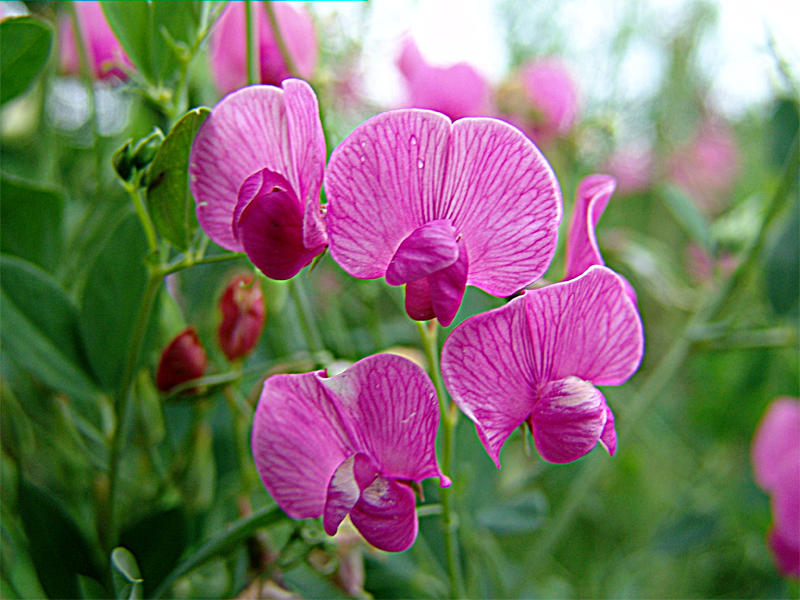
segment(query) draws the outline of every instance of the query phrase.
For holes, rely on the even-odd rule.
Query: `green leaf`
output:
[[[195,203],[189,189],[188,180],[188,168],[189,156],[195,135],[210,111],[206,108],[197,108],[186,113],[175,125],[162,144],[150,167],[147,194],[148,208],[158,232],[176,248],[182,251],[188,250],[198,225],[195,209]]]
[[[80,598],[81,593],[78,575],[83,575],[102,581],[101,572],[93,555],[91,547],[72,518],[64,508],[53,496],[20,477],[18,492],[18,508],[29,543],[29,548],[32,559],[43,589],[50,598]]]
[[[480,511],[477,516],[477,521],[485,527],[498,534],[518,534],[531,532],[539,528],[543,523],[548,510],[547,500],[542,492],[535,490],[514,497],[508,500],[486,508]]]
[[[62,218],[64,199],[60,192],[20,180],[16,180],[3,176],[0,180],[0,221],[4,227],[0,239],[0,251],[26,259],[52,273],[60,257],[62,245]]]
[[[143,580],[135,557],[130,551],[123,547],[117,547],[112,551],[111,556],[112,575],[116,599],[139,600],[144,597],[143,590]]]
[[[765,271],[767,296],[774,312],[778,315],[796,314],[796,309],[800,295],[800,211],[796,202],[788,218],[784,224],[781,232],[768,252],[766,259]]]
[[[10,352],[16,362],[50,386],[73,397],[94,400],[100,392],[94,380],[88,373],[88,366],[79,331],[78,311],[52,277],[34,265],[18,258],[2,255],[0,259],[0,311],[3,317],[3,325],[0,334],[3,344]]]
[[[148,516],[128,527],[121,534],[119,542],[139,557],[139,565],[143,579],[143,596],[150,598],[157,587],[161,584],[178,562],[188,542],[188,523],[185,510],[179,506]]]
[[[28,89],[43,70],[50,56],[53,40],[53,30],[45,23],[33,17],[8,18],[0,23],[0,104],[4,104]]]
[[[80,316],[80,329],[90,364],[98,381],[105,390],[113,391],[120,383],[125,360],[129,351],[136,319],[143,300],[148,274],[144,262],[148,247],[144,232],[135,215],[128,215],[117,227],[91,267],[85,289]]]
[[[101,4],[109,24],[134,65],[147,82],[157,87],[170,82],[181,69],[185,69],[202,33],[204,17],[203,3],[198,1],[164,2],[135,2],[116,0],[102,0]]]
[[[667,184],[661,188],[660,193],[667,207],[679,223],[694,240],[700,244],[709,255],[713,255],[714,246],[706,217],[700,212],[696,205],[687,194],[675,185]]]

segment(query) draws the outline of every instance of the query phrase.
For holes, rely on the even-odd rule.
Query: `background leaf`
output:
[[[143,582],[135,556],[130,551],[123,547],[116,547],[111,554],[111,559],[112,575],[116,598],[121,599],[138,600],[143,597]]]
[[[3,255],[0,259],[0,303],[3,319],[3,325],[0,331],[3,345],[9,350],[14,360],[48,385],[75,397],[93,399],[100,393],[94,380],[88,373],[88,367],[79,331],[78,311],[55,281],[46,273],[34,265],[18,258]]]
[[[163,142],[150,167],[147,194],[148,209],[160,234],[179,250],[187,251],[198,226],[194,200],[190,192],[188,182],[188,166],[189,156],[194,138],[198,130],[210,112],[207,108],[203,107],[190,111],[179,120]]]
[[[26,259],[52,273],[60,257],[63,239],[61,225],[64,203],[63,195],[58,191],[38,186],[32,183],[13,179],[3,176],[0,180],[0,220],[3,225],[2,237],[0,237],[0,251]]]
[[[681,225],[694,240],[702,245],[707,254],[713,255],[713,243],[710,233],[707,219],[699,210],[696,205],[688,195],[678,187],[672,184],[666,184],[661,189],[660,194],[666,206]]]
[[[51,52],[53,40],[53,31],[46,23],[32,17],[8,18],[0,23],[0,104],[4,104],[28,89],[45,67]]]

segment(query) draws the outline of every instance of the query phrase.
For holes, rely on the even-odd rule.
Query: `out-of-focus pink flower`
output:
[[[413,38],[407,36],[402,43],[402,49],[397,61],[397,65],[406,82],[409,94],[409,106],[437,111],[446,115],[452,120],[473,116],[489,116],[492,112],[490,86],[484,77],[472,66],[464,62],[447,67],[439,67],[428,64],[420,52]]]
[[[165,392],[183,383],[200,377],[204,374],[207,364],[207,357],[204,349],[198,337],[194,326],[190,326],[177,335],[163,351],[158,367],[156,378],[156,382],[158,389]]]
[[[617,447],[613,413],[596,385],[620,385],[639,368],[644,348],[643,329],[637,309],[618,274],[596,264],[575,279],[529,291],[500,308],[469,318],[454,330],[444,344],[441,363],[444,382],[459,408],[475,423],[479,437],[488,453],[498,467],[500,449],[512,431],[527,421],[539,454],[549,462],[564,463],[576,460],[590,451],[599,442],[613,455]]]
[[[617,180],[617,192],[622,195],[631,195],[648,189],[653,179],[653,156],[651,150],[633,147],[624,147],[615,151],[602,169]]]
[[[252,452],[263,484],[281,508],[292,518],[322,518],[325,531],[332,536],[349,513],[353,524],[369,543],[383,550],[397,553],[413,545],[418,529],[414,490],[417,483],[428,477],[438,477],[442,486],[450,486],[450,481],[441,471],[436,460],[435,440],[439,422],[439,410],[432,382],[420,367],[398,356],[378,354],[359,361],[340,374],[328,378],[322,371],[297,375],[276,375],[266,380],[255,414],[252,435]]]
[[[253,274],[235,276],[228,285],[220,298],[219,306],[223,316],[218,331],[220,345],[228,360],[232,361],[247,355],[256,345],[263,329],[265,318],[265,308],[263,295],[260,283]]]
[[[245,2],[231,0],[212,30],[210,44],[211,71],[217,88],[223,95],[247,85],[247,63],[245,17]],[[309,80],[312,76],[317,63],[318,49],[312,17],[305,9],[287,2],[273,2],[272,5],[280,32],[299,77]],[[257,28],[261,83],[279,86],[283,80],[291,76],[276,40],[263,2],[254,2],[254,12]]]
[[[794,398],[782,397],[775,400],[768,408],[756,429],[751,448],[751,456],[756,483],[770,494],[773,519],[773,523],[768,540],[779,569],[785,575],[800,578],[800,401]]]
[[[721,273],[724,276],[730,276],[739,264],[738,258],[734,255],[723,250],[718,257],[714,258],[708,255],[706,251],[697,243],[691,243],[686,249],[685,253],[688,272],[696,284],[710,284],[713,282],[717,272]]]
[[[518,83],[521,87],[523,103],[516,102],[511,108],[512,112],[509,116],[509,120],[520,128],[539,145],[546,144],[556,138],[568,135],[572,130],[578,115],[578,92],[575,84],[564,64],[556,58],[547,58],[530,61],[522,66],[517,75]]]
[[[729,193],[737,175],[740,161],[738,145],[734,134],[726,124],[718,119],[708,118],[700,127],[691,141],[675,150],[671,159],[670,178],[689,195],[702,210],[711,215],[721,212],[729,203]]]
[[[113,77],[126,81],[127,75],[123,68],[132,69],[132,65],[106,20],[99,1],[73,2],[90,66],[97,80]],[[61,70],[66,74],[73,75],[80,73],[80,62],[72,22],[67,13],[61,17],[59,33]]]
[[[516,129],[496,119],[480,118],[452,121],[442,114],[418,109],[404,109],[377,115],[359,127],[332,152],[325,178],[331,256],[348,274],[361,279],[385,278],[390,285],[405,285],[407,314],[416,321],[437,318],[444,327],[452,323],[468,283],[496,296],[509,296],[541,277],[553,257],[562,208],[559,185],[549,164],[535,146]]]

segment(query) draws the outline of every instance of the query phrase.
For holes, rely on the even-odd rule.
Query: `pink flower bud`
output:
[[[252,275],[238,275],[232,279],[221,296],[219,304],[223,316],[218,332],[220,345],[227,358],[231,361],[242,357],[249,353],[256,345],[263,329],[265,318],[265,308],[262,290],[259,281]]]
[[[207,357],[198,337],[194,326],[189,326],[174,338],[162,353],[157,372],[156,381],[158,389],[165,392],[187,381],[201,377],[205,372],[207,364]]]
[[[106,20],[99,1],[82,1],[73,3],[91,71],[96,78],[103,79],[113,77],[126,80],[128,75],[121,67],[132,69],[132,65]],[[61,70],[66,74],[74,75],[80,73],[80,62],[71,20],[65,12],[60,23],[60,58]]]
[[[519,76],[524,92],[533,114],[533,118],[528,120],[527,127],[531,131],[532,139],[538,143],[546,143],[554,138],[568,135],[571,131],[578,115],[578,94],[576,86],[566,68],[560,61],[551,58],[529,62],[521,68]]]

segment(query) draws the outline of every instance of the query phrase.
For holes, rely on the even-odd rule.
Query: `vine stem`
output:
[[[308,345],[309,352],[313,355],[315,355],[322,350],[321,337],[313,317],[307,309],[307,297],[302,280],[298,277],[293,277],[289,282],[290,292],[297,311],[299,321]]]
[[[455,433],[458,414],[454,404],[450,402],[443,384],[439,365],[437,336],[438,330],[438,321],[432,320],[426,324],[416,321],[418,327],[439,403],[442,428],[442,471],[446,476],[450,473],[455,452]],[[442,508],[442,518],[449,586],[449,594],[451,598],[464,598],[465,594],[464,586],[457,549],[457,521],[451,501],[451,488],[439,488]]]
[[[273,35],[278,46],[281,55],[288,71],[291,77],[299,77],[299,74],[290,54],[287,46],[279,28],[276,15],[271,0],[265,0],[265,5]]]
[[[620,441],[627,440],[644,414],[663,389],[673,378],[691,351],[698,330],[702,330],[724,307],[732,292],[751,270],[765,242],[767,232],[780,211],[791,187],[796,181],[798,173],[798,156],[800,151],[795,137],[794,150],[785,167],[784,174],[767,207],[758,233],[744,251],[742,260],[734,272],[708,299],[689,321],[680,335],[639,389],[623,413]],[[586,458],[582,471],[574,481],[556,517],[539,538],[524,560],[524,564],[539,565],[543,559],[553,548],[595,483],[610,465],[610,461],[602,459],[602,454],[596,453]]]
[[[145,232],[149,249],[151,253],[158,252],[158,244],[153,223],[139,193],[137,185],[131,185],[125,181],[125,187],[132,201],[139,219]]]
[[[257,46],[256,31],[254,27],[256,20],[254,17],[254,8],[252,0],[245,0],[246,53],[248,85],[253,85],[260,82],[260,78],[256,68]]]

